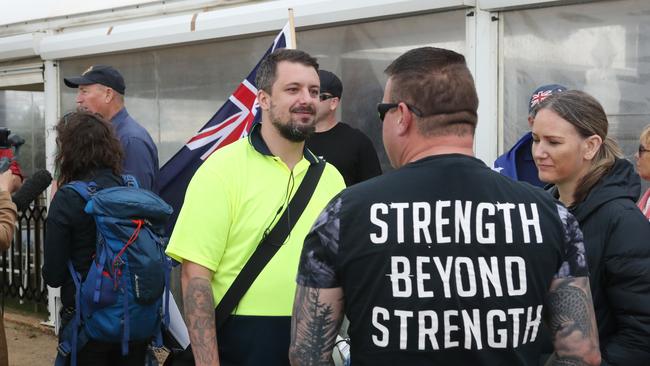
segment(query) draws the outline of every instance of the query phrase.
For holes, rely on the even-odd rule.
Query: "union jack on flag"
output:
[[[183,201],[187,187],[193,175],[203,162],[216,150],[246,136],[254,123],[258,121],[261,116],[256,96],[258,91],[255,82],[256,73],[259,66],[259,62],[240,84],[229,98],[206,124],[160,169],[157,179],[158,194],[169,204],[173,207],[174,211],[168,225],[168,233],[170,233],[175,223]],[[291,40],[289,23],[286,24],[262,58],[277,49],[294,47]]]

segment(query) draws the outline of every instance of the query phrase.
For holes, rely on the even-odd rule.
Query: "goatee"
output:
[[[271,104],[270,112],[271,122],[277,129],[282,136],[288,140],[294,142],[302,142],[315,132],[315,109],[311,106],[301,106],[292,108],[288,111],[291,113],[300,113],[311,114],[313,119],[308,123],[301,123],[294,120],[289,117],[289,120],[285,123],[281,122],[275,113],[275,106]]]
[[[292,121],[286,124],[284,124],[277,120],[273,119],[271,122],[277,129],[283,137],[290,141],[295,142],[301,142],[305,141],[307,137],[311,136],[315,131],[315,124],[305,125],[300,125]]]

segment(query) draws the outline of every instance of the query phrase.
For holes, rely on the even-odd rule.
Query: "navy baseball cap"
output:
[[[566,91],[567,89],[566,87],[558,84],[547,84],[549,85],[544,85],[537,88],[530,97],[528,109],[529,109],[529,113],[533,112],[536,107],[545,99],[553,94]]]
[[[341,81],[335,74],[331,72],[326,70],[320,69],[318,72],[320,80],[320,93],[328,93],[340,99],[342,94],[342,89],[343,89]]]
[[[65,85],[71,88],[77,88],[81,85],[100,84],[109,87],[123,95],[125,91],[125,85],[123,77],[116,69],[111,66],[105,65],[93,65],[86,70],[81,76],[64,78]]]

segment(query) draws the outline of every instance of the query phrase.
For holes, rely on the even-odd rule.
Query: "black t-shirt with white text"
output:
[[[425,158],[366,182],[350,187],[334,198],[320,215],[306,239],[301,257],[297,281],[300,285],[315,288],[342,287],[345,298],[345,312],[350,321],[352,365],[536,365],[542,349],[539,334],[546,295],[553,277],[588,276],[582,236],[575,218],[546,192],[530,185],[516,182],[493,171],[476,158],[453,154]]]

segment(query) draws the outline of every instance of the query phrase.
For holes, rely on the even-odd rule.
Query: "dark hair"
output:
[[[304,51],[293,49],[278,49],[265,57],[261,62],[256,74],[255,81],[258,89],[263,90],[271,95],[272,87],[276,79],[276,72],[278,63],[285,61],[295,63],[299,63],[305,66],[312,67],[318,72],[319,66],[316,59]]]
[[[578,181],[572,202],[575,204],[583,201],[591,190],[600,179],[609,172],[617,158],[622,158],[623,154],[616,141],[608,137],[608,122],[606,114],[600,103],[592,96],[582,91],[572,90],[559,93],[555,93],[544,100],[539,106],[537,113],[543,109],[551,110],[574,127],[580,136],[584,138],[597,135],[601,138],[603,142],[591,163],[589,171]]]
[[[92,171],[99,169],[111,169],[114,175],[120,175],[123,153],[121,145],[114,132],[111,124],[105,120],[100,115],[84,112],[72,112],[61,118],[55,128],[57,133],[56,141],[58,150],[55,159],[56,170],[59,175],[58,184],[62,185],[71,181],[87,178]]]
[[[391,79],[391,97],[393,103],[402,102],[414,106],[421,112],[422,116],[417,122],[418,130],[426,136],[455,134],[460,135],[473,134],[477,123],[477,117],[478,99],[472,75],[467,67],[464,56],[451,50],[432,47],[423,47],[408,51],[396,59],[386,68],[385,72]]]

